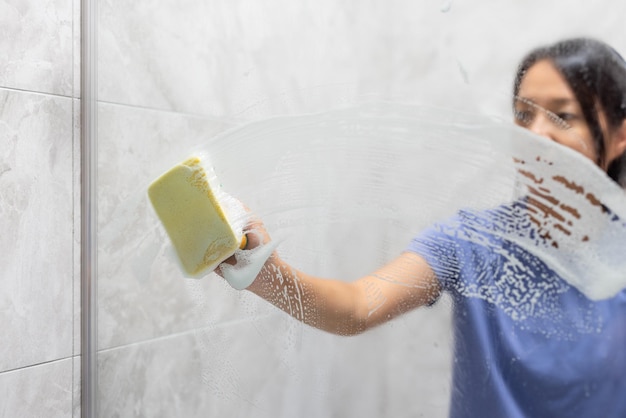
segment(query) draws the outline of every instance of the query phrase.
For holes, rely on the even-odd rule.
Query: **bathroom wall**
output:
[[[433,308],[414,313],[358,338],[338,338],[304,327],[244,292],[238,293],[213,276],[197,281],[182,278],[168,250],[167,240],[147,202],[144,190],[152,179],[228,128],[272,116],[326,110],[370,100],[388,100],[439,105],[508,117],[510,84],[519,57],[532,47],[567,36],[594,35],[612,42],[620,51],[626,51],[618,10],[610,0],[591,6],[586,2],[500,1],[304,1],[188,1],[101,1],[99,28],[99,288],[99,410],[103,416],[307,416],[430,416],[446,416],[449,389],[450,333],[447,326],[449,304],[443,301]]]
[[[505,113],[511,77],[519,56],[532,46],[569,35],[595,35],[607,40],[623,53],[626,49],[621,22],[626,6],[607,0],[592,4],[582,1],[462,1],[314,2],[219,0],[154,1],[100,0],[99,5],[99,238],[99,416],[445,416],[448,386],[449,338],[446,304],[411,315],[356,339],[337,338],[305,328],[245,293],[237,293],[218,280],[183,280],[162,243],[166,240],[145,200],[145,188],[152,178],[215,135],[241,123],[277,115],[325,110],[371,99],[392,99],[474,109],[489,113]],[[79,261],[79,0],[0,0],[0,192],[0,318],[4,338],[0,350],[0,416],[80,416]]]
[[[80,0],[1,0],[0,6],[0,232],[0,327],[2,334],[0,350],[0,417],[79,417],[80,410],[79,231],[79,129],[78,122],[79,100]]]

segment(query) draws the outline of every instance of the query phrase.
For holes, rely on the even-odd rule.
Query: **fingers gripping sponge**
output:
[[[243,231],[245,211],[239,202],[224,193],[219,193],[212,189],[200,159],[195,156],[174,167],[157,179],[149,186],[148,193],[151,202],[171,241],[184,271],[188,276],[195,277],[211,272],[223,261],[233,255],[237,249],[245,247],[246,241]]]

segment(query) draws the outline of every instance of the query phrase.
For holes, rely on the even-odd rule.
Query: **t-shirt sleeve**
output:
[[[458,280],[460,269],[459,257],[461,249],[456,238],[456,230],[457,220],[453,220],[449,222],[435,224],[423,231],[411,241],[407,248],[408,251],[418,254],[426,260],[430,267],[436,275],[441,285],[444,290],[448,290],[453,289]]]

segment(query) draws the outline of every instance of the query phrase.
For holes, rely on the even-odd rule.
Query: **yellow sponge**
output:
[[[193,157],[174,167],[154,181],[149,187],[148,192],[149,198],[175,249],[183,269],[188,276],[195,277],[213,270],[223,261],[231,256],[239,248],[245,248],[246,240],[243,230],[245,212],[239,202],[224,193],[217,193],[212,189],[200,159]]]

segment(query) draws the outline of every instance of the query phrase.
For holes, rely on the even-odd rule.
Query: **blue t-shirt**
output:
[[[478,212],[462,211],[448,222],[434,225],[412,241],[408,249],[424,257],[437,276],[443,289],[451,294],[454,301],[454,345],[452,394],[450,417],[507,417],[626,417],[626,291],[608,300],[591,301],[555,274],[542,260],[506,238],[506,228],[511,229],[511,219],[520,217],[523,206],[513,205],[488,211]]]

